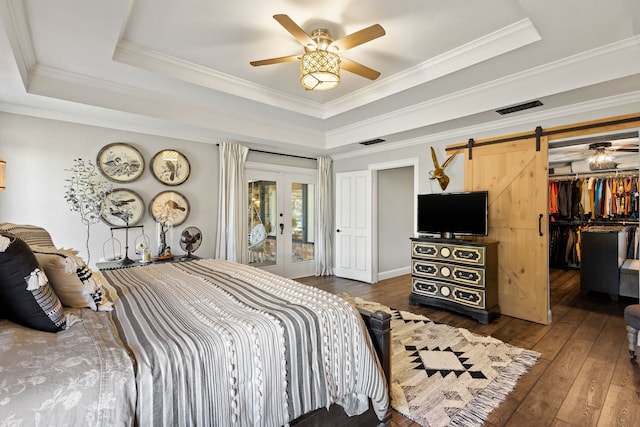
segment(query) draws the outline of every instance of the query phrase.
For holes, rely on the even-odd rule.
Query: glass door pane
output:
[[[249,241],[248,245],[249,251],[249,264],[255,266],[264,266],[275,265],[277,261],[277,241],[276,237],[277,229],[277,186],[275,181],[261,180],[249,180],[248,185],[249,206],[248,219]]]
[[[315,249],[314,245],[315,237],[315,193],[313,184],[299,183],[293,182],[291,185],[291,241],[292,245],[291,262],[295,263],[298,262],[314,260],[315,256]]]

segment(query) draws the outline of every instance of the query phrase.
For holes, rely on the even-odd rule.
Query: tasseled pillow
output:
[[[88,267],[82,258],[78,257],[76,251],[63,249],[56,250],[33,247],[34,252],[40,266],[44,271],[49,279],[51,285],[64,306],[78,308],[87,307],[96,311],[110,311],[113,307],[103,296],[101,282],[94,279],[92,270]]]
[[[36,258],[28,245],[23,241],[10,233],[2,232],[0,236],[0,317],[6,318],[24,326],[47,332],[57,332],[66,328],[66,321],[61,302],[50,285],[45,273],[40,269]]]

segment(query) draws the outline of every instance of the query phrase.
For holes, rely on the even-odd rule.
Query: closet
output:
[[[549,146],[549,259],[549,268],[581,269],[581,291],[585,293],[592,291],[607,293],[612,299],[617,300],[620,293],[621,269],[631,261],[639,259],[638,221],[639,217],[638,132],[627,132],[622,134],[601,136],[559,142],[557,147]],[[603,165],[590,166],[597,156],[603,156]],[[637,287],[629,296],[638,297]]]
[[[618,227],[624,231],[625,249],[625,258],[638,259],[638,240],[637,231],[639,214],[638,209],[638,172],[614,172],[602,174],[593,174],[578,176],[549,177],[549,266],[559,268],[572,267],[579,268],[581,256],[580,248],[582,230],[598,227]]]

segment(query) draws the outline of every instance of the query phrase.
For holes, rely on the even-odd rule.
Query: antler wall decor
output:
[[[453,154],[445,160],[445,162],[440,167],[434,148],[430,146],[432,158],[435,170],[429,171],[429,180],[437,179],[442,190],[444,191],[447,187],[451,179],[445,174],[445,169],[450,163],[455,156],[456,156],[457,152]]]

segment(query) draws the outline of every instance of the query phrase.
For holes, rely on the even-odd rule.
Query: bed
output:
[[[360,313],[342,298],[248,266],[220,260],[206,259],[177,263],[166,263],[96,272],[84,283],[86,307],[63,307],[65,327],[56,332],[44,332],[8,319],[0,319],[0,425],[164,425],[277,426],[289,424],[320,408],[338,404],[350,415],[358,415],[371,406],[381,423],[389,421],[388,379],[389,360],[385,348],[389,344],[388,317],[380,313]],[[0,230],[27,243],[47,275],[50,269],[42,259],[47,256],[62,264],[81,267],[72,252],[57,250],[44,230],[37,227],[0,224]],[[5,303],[0,303],[0,317],[9,317]],[[375,325],[373,339],[367,332],[367,325]]]

